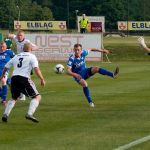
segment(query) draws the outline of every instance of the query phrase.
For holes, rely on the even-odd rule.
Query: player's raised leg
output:
[[[111,72],[105,69],[97,67],[92,67],[91,71],[92,73],[93,74],[98,73],[104,75],[111,76],[109,77],[116,78],[118,76],[119,72],[119,67],[117,66],[114,71],[115,72]]]

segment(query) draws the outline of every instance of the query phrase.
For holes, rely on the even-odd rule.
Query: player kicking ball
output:
[[[28,111],[25,117],[27,117],[25,118],[34,122],[38,122],[38,121],[33,115],[37,108],[41,99],[41,97],[35,86],[35,85],[31,79],[30,78],[30,74],[32,69],[34,69],[36,75],[37,75],[41,82],[42,87],[43,86],[45,85],[45,81],[39,67],[37,58],[36,57],[36,56],[31,53],[32,49],[32,45],[30,43],[26,43],[25,45],[24,43],[24,52],[22,52],[13,57],[5,66],[1,77],[0,79],[2,79],[5,75],[6,72],[12,65],[14,68],[11,80],[11,90],[12,100],[9,100],[6,106],[2,119],[3,122],[7,122],[9,116],[11,111],[15,105],[16,102],[20,95],[20,93],[22,93],[31,98],[31,100]]]
[[[93,48],[82,50],[82,45],[80,44],[75,44],[74,47],[74,52],[69,58],[67,65],[67,74],[74,77],[75,81],[80,84],[83,88],[83,92],[90,106],[90,107],[94,107],[94,104],[92,100],[86,79],[87,79],[97,73],[104,75],[111,76],[109,77],[116,78],[118,76],[119,72],[119,67],[116,67],[115,71],[113,72],[111,72],[102,68],[97,67],[93,67],[87,68],[86,67],[85,59],[87,55],[88,55],[90,51],[100,52],[108,54],[111,53],[108,50],[104,49],[99,49]]]

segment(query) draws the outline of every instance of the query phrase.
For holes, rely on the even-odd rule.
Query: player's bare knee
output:
[[[80,80],[80,84],[83,88],[84,87],[88,86],[87,82],[83,79]]]
[[[98,72],[99,71],[99,67],[92,67],[92,71],[91,69],[92,74],[94,74]]]
[[[3,77],[1,81],[2,85],[6,85],[6,79],[4,78]]]
[[[40,102],[41,100],[41,95],[37,95],[35,98],[36,100]]]

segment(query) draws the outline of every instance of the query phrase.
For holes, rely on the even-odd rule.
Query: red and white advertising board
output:
[[[58,61],[64,61],[68,60],[68,58],[73,52],[73,48],[74,44],[78,43],[82,44],[83,49],[94,48],[101,48],[102,46],[102,34],[98,33],[100,34],[26,34],[26,38],[28,38],[28,39],[39,47],[39,50],[33,52],[38,58],[39,60]],[[102,54],[97,52],[92,52],[88,55],[87,60],[90,61],[101,61],[102,59]]]

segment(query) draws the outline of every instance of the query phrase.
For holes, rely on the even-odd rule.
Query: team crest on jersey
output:
[[[73,63],[70,61],[69,60],[68,65],[71,65]]]
[[[75,64],[77,68],[78,67],[79,68],[83,63],[84,65],[84,61],[79,62],[81,63],[77,63]]]

